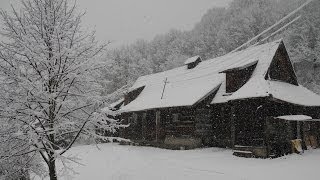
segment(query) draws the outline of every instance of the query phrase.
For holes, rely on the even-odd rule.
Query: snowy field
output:
[[[275,180],[279,179],[283,180],[288,179],[292,180],[311,179],[319,179],[320,175],[319,169],[320,161],[320,150],[311,150],[307,151],[302,155],[295,154],[276,159],[249,159],[232,156],[232,151],[218,148],[209,148],[193,150],[183,150],[178,151],[161,149],[149,147],[123,146],[115,144],[103,144],[98,146],[99,150],[96,146],[82,146],[74,147],[69,153],[77,156],[82,159],[77,161],[84,165],[73,163],[70,166],[79,174],[73,174],[71,178],[67,176],[59,179],[94,180],[98,179],[115,180],[205,180],[209,179],[224,180]]]

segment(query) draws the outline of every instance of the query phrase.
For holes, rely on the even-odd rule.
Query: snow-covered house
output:
[[[204,145],[228,147],[240,150],[236,152],[252,153],[257,156],[267,157],[276,154],[288,152],[288,144],[291,139],[302,138],[301,133],[304,137],[311,136],[319,139],[319,128],[315,122],[320,116],[320,96],[299,85],[294,69],[282,40],[272,42],[247,48],[247,49],[212,59],[204,61],[198,56],[186,60],[184,66],[158,73],[139,77],[123,100],[115,105],[122,110],[122,116],[131,126],[121,133],[124,137],[143,142],[153,143],[160,146],[175,148],[183,147],[198,147]],[[294,121],[277,117],[299,117],[289,115],[304,115],[311,118],[302,122],[298,118]]]

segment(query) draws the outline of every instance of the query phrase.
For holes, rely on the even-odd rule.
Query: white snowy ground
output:
[[[89,146],[81,146],[75,147],[68,153],[76,155],[80,158],[79,162],[85,165],[75,164],[71,164],[74,170],[80,174],[74,174],[72,179],[81,180],[163,180],[205,180],[209,179],[224,180],[258,180],[271,179],[275,180],[279,179],[283,180],[288,179],[292,180],[311,179],[320,179],[320,150],[308,150],[302,155],[295,154],[275,159],[248,159],[233,156],[231,150],[215,148],[210,148],[191,150],[181,150],[177,151],[148,147],[124,146],[113,144],[103,144],[98,146],[99,150],[95,145]],[[71,179],[66,177],[59,179]]]

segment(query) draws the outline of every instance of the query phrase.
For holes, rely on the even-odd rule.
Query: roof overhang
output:
[[[109,107],[109,108],[113,109],[117,109],[121,107],[120,106],[124,103],[124,98],[122,98],[120,99],[115,102],[110,104]]]
[[[303,115],[286,115],[282,116],[279,116],[275,118],[278,119],[290,121],[312,121],[312,117],[311,116]]]
[[[258,62],[258,60],[255,60],[251,61],[251,62],[238,65],[239,66],[229,68],[218,73],[226,73],[236,71],[242,70],[254,65],[256,65]]]

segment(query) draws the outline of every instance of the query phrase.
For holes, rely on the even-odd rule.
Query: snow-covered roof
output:
[[[224,73],[229,71],[240,70],[244,69],[258,63],[258,60],[251,59],[253,60],[248,60],[248,62],[244,62],[236,63],[234,65],[223,71],[222,72]]]
[[[198,102],[213,92],[217,92],[211,103],[213,104],[226,102],[232,100],[249,98],[254,97],[263,97],[272,95],[276,99],[307,106],[320,106],[320,97],[314,93],[301,86],[292,85],[288,83],[266,80],[265,76],[279,46],[282,42],[282,40],[272,42],[247,48],[247,49],[212,59],[200,62],[195,68],[189,69],[185,66],[154,74],[139,77],[130,89],[136,89],[145,85],[145,87],[139,96],[134,100],[128,104],[122,107],[122,111],[137,111],[149,109],[180,106],[191,106]],[[245,68],[256,63],[256,67],[249,81],[238,90],[231,94],[227,94],[225,89],[226,83],[226,74],[221,72],[228,70]]]
[[[289,121],[308,121],[312,120],[312,117],[304,115],[288,115],[284,116],[280,116],[276,118],[278,119],[281,119]]]
[[[174,80],[168,81],[164,88],[164,81],[157,81],[153,83],[148,84],[137,98],[133,101],[127,105],[122,108],[123,111],[136,111],[148,109],[162,108],[167,107],[187,106],[191,106],[195,104],[213,92],[218,89],[221,83],[221,79],[212,75],[208,76],[199,77],[194,79],[178,80]],[[189,86],[191,82],[192,86]]]
[[[253,79],[248,81],[244,86],[230,96],[228,99],[229,100],[243,99],[255,97],[266,97],[271,96],[276,99],[294,104],[298,105],[309,106],[320,106],[320,96],[317,94],[300,85],[298,86],[278,81],[274,81],[258,79],[253,78]]]
[[[193,56],[195,57],[188,58],[184,63],[185,65],[196,62],[199,58],[201,62],[201,60],[200,56]]]

